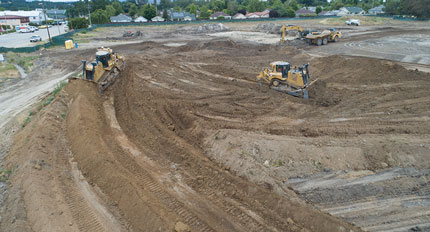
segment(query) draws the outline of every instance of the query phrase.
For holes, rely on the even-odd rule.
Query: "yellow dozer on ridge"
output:
[[[87,64],[87,60],[82,60],[83,66],[83,79],[89,81],[94,82],[98,84],[98,88],[100,93],[102,92],[112,84],[113,84],[120,74],[120,72],[124,70],[125,66],[125,61],[123,57],[112,51],[112,49],[102,47],[97,50],[96,55],[96,59]]]
[[[303,96],[303,98],[308,99],[308,92],[307,88],[311,83],[308,67],[309,63],[303,65],[295,69],[291,69],[290,63],[282,61],[271,62],[269,68],[265,68],[257,77],[257,81],[261,84],[262,79],[269,84],[270,88],[282,92],[287,93],[294,96]]]

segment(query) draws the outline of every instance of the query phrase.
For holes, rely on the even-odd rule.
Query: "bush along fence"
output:
[[[30,47],[10,48],[4,47],[0,47],[0,53],[10,52],[23,53],[28,53],[37,51],[42,48],[47,48],[56,45],[63,45],[66,40],[72,39],[73,34],[78,33],[84,31],[91,31],[99,27],[119,27],[130,26],[169,25],[194,24],[219,23],[226,23],[233,22],[237,23],[246,22],[259,22],[282,21],[289,20],[293,21],[295,20],[314,19],[335,18],[339,18],[340,16],[316,16],[312,17],[285,18],[274,18],[256,19],[236,20],[232,19],[228,20],[227,19],[219,20],[207,20],[185,21],[175,21],[155,22],[137,23],[133,22],[127,23],[120,23],[98,24],[97,25],[93,24],[90,28],[73,30],[64,34],[52,37],[52,41],[45,44]],[[392,18],[396,20],[401,20],[414,21],[418,19],[408,17],[392,16],[381,16],[384,17],[388,17]]]

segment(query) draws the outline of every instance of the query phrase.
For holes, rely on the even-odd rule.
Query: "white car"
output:
[[[40,36],[36,35],[30,37],[30,42],[37,42],[42,41],[42,38]]]
[[[345,22],[347,26],[348,25],[352,25],[359,26],[360,24],[360,20],[354,19],[350,19],[352,20],[349,20]]]
[[[40,29],[34,26],[30,26],[29,28],[33,31],[37,31]]]
[[[30,33],[35,31],[33,30],[31,30],[31,29],[27,27],[28,28],[22,28],[18,31],[21,33]]]

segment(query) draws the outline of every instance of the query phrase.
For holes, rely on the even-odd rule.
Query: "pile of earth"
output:
[[[123,33],[123,37],[138,37],[143,35],[143,33],[139,30],[137,31],[126,31]]]
[[[190,33],[194,34],[207,33],[211,33],[228,31],[230,30],[228,27],[221,23],[213,23],[211,24],[207,24],[201,25],[197,27],[193,26],[179,27],[176,31],[175,29],[175,33],[184,33],[188,34]]]
[[[275,34],[280,34],[281,32],[282,24],[274,23],[271,22],[271,23],[258,24],[258,25],[254,27],[254,31],[262,32],[266,33]]]

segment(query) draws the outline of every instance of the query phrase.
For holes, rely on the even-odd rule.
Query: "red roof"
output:
[[[20,16],[12,15],[2,15],[4,16],[0,16],[0,19],[26,19],[26,18],[28,19],[29,17]]]

